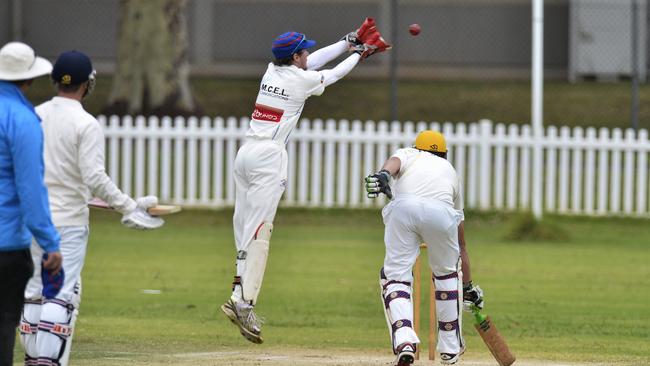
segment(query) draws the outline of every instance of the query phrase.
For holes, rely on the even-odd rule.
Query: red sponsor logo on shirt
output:
[[[259,104],[256,104],[254,110],[252,114],[252,118],[258,120],[279,123],[284,112],[282,109],[275,108]]]

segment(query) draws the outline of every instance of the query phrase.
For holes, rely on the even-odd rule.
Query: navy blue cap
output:
[[[308,40],[304,34],[296,32],[286,32],[277,37],[273,42],[272,51],[276,59],[285,59],[304,49],[310,48],[316,45],[316,41],[312,40]]]
[[[73,50],[60,54],[55,63],[52,71],[51,76],[55,83],[66,85],[76,85],[88,81],[90,76],[93,71],[93,66],[88,56],[81,52]]]

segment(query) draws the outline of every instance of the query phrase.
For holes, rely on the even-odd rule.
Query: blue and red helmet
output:
[[[308,40],[304,34],[296,32],[287,32],[278,36],[273,42],[272,51],[276,59],[283,59],[291,57],[294,54],[304,49],[310,48],[316,45],[316,41],[312,40]]]

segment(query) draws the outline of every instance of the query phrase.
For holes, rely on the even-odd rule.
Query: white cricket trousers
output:
[[[63,258],[62,265],[64,273],[64,282],[61,289],[54,299],[46,299],[42,297],[41,263],[43,251],[36,243],[32,243],[31,252],[35,270],[25,289],[25,304],[21,321],[21,340],[26,352],[26,364],[43,365],[56,364],[67,365],[74,328],[74,322],[77,314],[81,296],[81,274],[84,264],[89,233],[89,226],[64,226],[56,227],[61,239],[60,244],[60,250]]]
[[[269,140],[248,139],[238,152],[234,164],[234,173],[236,192],[233,222],[236,247],[238,251],[247,251],[249,246],[252,241],[257,230],[263,222],[272,223],[287,182],[287,153],[283,144]],[[237,260],[237,276],[241,276],[244,270],[245,261]]]
[[[459,267],[460,250],[458,240],[458,227],[462,219],[461,213],[443,202],[436,200],[401,194],[383,208],[382,214],[385,226],[385,241],[386,251],[382,273],[384,304],[393,334],[393,349],[404,342],[419,343],[419,339],[413,329],[413,309],[411,299],[413,275],[412,268],[420,252],[420,243],[427,243],[428,262],[434,276],[436,288],[436,306],[438,322],[438,352],[458,354],[463,342],[460,332],[461,318],[460,310],[462,301],[462,274]]]

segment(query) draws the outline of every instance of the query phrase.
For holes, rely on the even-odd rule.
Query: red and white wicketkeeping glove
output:
[[[376,31],[370,35],[364,44],[355,49],[355,52],[359,53],[362,59],[367,58],[374,54],[383,52],[390,49],[391,45],[387,43],[378,31]]]
[[[346,41],[351,51],[355,51],[366,42],[369,37],[374,33],[378,31],[377,30],[374,18],[368,17],[364,21],[361,25],[356,31],[347,34],[341,39]]]

